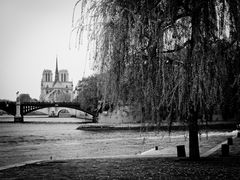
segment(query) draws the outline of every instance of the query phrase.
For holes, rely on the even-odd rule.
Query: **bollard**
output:
[[[178,146],[177,147],[177,156],[180,157],[186,157],[185,146],[184,145],[180,145]]]
[[[230,139],[229,137],[227,142],[229,142],[226,144],[231,145],[233,145],[233,140],[231,136]]]
[[[155,146],[155,150],[158,150],[158,146]]]
[[[224,157],[229,156],[229,145],[227,144],[222,144],[222,156]]]

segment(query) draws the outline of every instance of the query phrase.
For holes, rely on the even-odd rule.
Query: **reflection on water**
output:
[[[4,118],[0,116],[0,121],[8,121],[11,123],[0,123],[0,167],[17,163],[21,163],[27,161],[34,160],[67,159],[85,157],[93,157],[117,155],[134,155],[148,149],[158,145],[160,149],[170,146],[174,146],[178,144],[186,144],[186,132],[180,131],[172,133],[171,138],[168,136],[168,132],[150,132],[126,131],[115,131],[97,132],[76,130],[82,120],[75,118],[59,118],[37,117],[25,117],[24,121],[29,123],[17,124],[19,123],[13,123],[13,117]]]

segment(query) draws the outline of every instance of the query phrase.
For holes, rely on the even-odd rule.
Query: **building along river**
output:
[[[71,159],[91,157],[116,156],[121,155],[135,155],[152,148],[156,146],[160,149],[172,146],[183,144],[187,146],[188,141],[187,136],[187,132],[183,131],[175,131],[169,136],[167,131],[163,131],[157,132],[153,131],[149,132],[142,132],[130,130],[106,131],[89,131],[77,130],[77,128],[83,120],[75,118],[58,118],[38,117],[24,116],[25,123],[13,123],[13,116],[7,117],[0,116],[0,167],[12,165],[29,161],[42,160]],[[225,132],[209,132],[209,139],[217,143],[221,141],[219,134],[225,136]],[[207,140],[206,138],[200,138],[202,139],[200,143],[206,144]]]

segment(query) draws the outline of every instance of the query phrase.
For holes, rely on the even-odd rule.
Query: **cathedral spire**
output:
[[[56,63],[55,76],[55,82],[59,81],[59,77],[58,66],[58,57],[56,57]]]

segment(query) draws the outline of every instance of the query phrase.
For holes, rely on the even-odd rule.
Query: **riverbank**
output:
[[[22,124],[32,123],[37,124],[47,123],[52,124],[83,124],[92,123],[92,119],[88,118],[70,117],[50,117],[47,115],[27,115],[25,116],[24,117],[24,121]],[[0,124],[4,124],[9,123],[16,124],[14,121],[14,117],[11,115],[3,115],[1,116],[0,117]]]
[[[24,166],[12,168],[0,171],[0,179],[205,179],[239,179],[240,175],[240,138],[234,138],[229,157],[222,157],[220,153],[219,155],[220,149],[208,157],[203,158],[199,161],[190,161],[185,158],[179,158],[151,156],[127,156],[119,157],[97,158],[90,158],[70,160],[46,161],[30,164]]]
[[[125,155],[98,157],[75,159],[69,159],[41,161],[21,166],[13,167],[0,171],[0,179],[88,179],[154,179],[158,178],[167,179],[239,179],[240,175],[240,138],[236,137],[237,132],[234,131],[228,134],[215,136],[207,141],[200,141],[201,161],[190,161],[186,158],[165,157],[160,154],[156,155],[152,154],[148,155]],[[221,149],[211,150],[215,147],[225,143],[228,137],[235,137],[233,140],[233,145],[230,146],[230,157],[221,157]],[[207,151],[213,151],[206,157],[202,157]],[[187,150],[188,145],[185,145]]]
[[[78,130],[95,131],[115,130],[131,130],[144,131],[163,130],[169,130],[169,126],[168,123],[162,123],[158,125],[156,124],[147,124],[149,123],[142,124],[138,123],[134,124],[110,124],[92,123],[85,123],[87,124],[82,124],[77,128]],[[216,121],[214,122],[208,122],[208,124],[204,124],[206,123],[199,124],[199,128],[203,130],[208,130],[212,129],[219,130],[227,129],[232,130],[236,129],[236,125],[239,124],[235,121]],[[187,125],[180,123],[178,123],[174,122],[171,127],[171,130],[185,130],[187,129]]]

